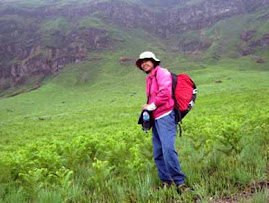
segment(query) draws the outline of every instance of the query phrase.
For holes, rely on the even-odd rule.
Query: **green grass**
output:
[[[64,68],[57,77],[46,79],[40,89],[8,98],[0,98],[0,202],[171,202],[176,201],[191,202],[195,196],[199,196],[202,202],[226,197],[240,192],[253,183],[259,181],[268,181],[268,154],[269,115],[268,106],[269,81],[268,60],[263,64],[258,64],[249,56],[244,57],[234,56],[234,43],[244,26],[234,28],[233,19],[228,19],[223,22],[217,23],[213,29],[205,31],[207,37],[213,37],[214,29],[218,31],[220,39],[233,39],[221,48],[217,39],[208,51],[199,56],[181,55],[165,43],[174,45],[175,39],[164,40],[140,30],[130,29],[123,30],[115,25],[105,26],[113,39],[122,40],[111,50],[90,52],[87,61],[80,64],[71,64]],[[183,172],[187,175],[186,183],[195,188],[194,194],[177,195],[175,188],[156,191],[154,187],[160,183],[152,156],[151,133],[145,134],[137,124],[141,106],[145,103],[145,74],[138,70],[133,63],[119,64],[120,57],[129,57],[135,59],[144,50],[153,50],[162,61],[162,66],[175,73],[188,73],[196,83],[199,91],[195,107],[183,121],[183,137],[177,139],[176,148],[179,154]],[[47,31],[60,29],[67,23],[65,19],[54,19],[45,23]],[[97,21],[91,17],[83,20],[82,25],[88,27],[102,27],[102,21]],[[265,191],[256,191],[253,201],[261,202],[269,198]],[[211,59],[214,49],[220,49],[221,58],[217,61]],[[268,59],[268,50],[258,49],[256,54]],[[247,21],[238,17],[237,21],[243,24]],[[197,37],[197,33],[193,32],[190,36]],[[90,60],[95,57],[100,57],[100,60]],[[215,83],[219,79],[223,83]]]
[[[70,31],[71,30],[71,26],[69,22],[64,18],[59,17],[61,18],[51,19],[50,19],[44,22],[43,24],[40,28],[40,32],[43,33],[52,33],[58,30],[62,32],[62,33],[66,33]]]
[[[182,201],[191,201],[193,195],[187,193],[179,197],[174,189],[155,191],[154,188],[159,182],[152,156],[151,135],[143,133],[137,121],[141,106],[145,101],[145,75],[132,65],[119,65],[117,60],[124,52],[119,48],[110,53],[101,52],[94,55],[100,55],[103,59],[78,65],[69,66],[57,77],[47,81],[40,89],[13,97],[0,99],[1,173],[0,180],[2,188],[0,192],[2,201],[47,201],[51,202],[74,201],[83,202],[99,200],[120,202],[133,201],[171,201],[175,197]],[[221,198],[236,193],[253,182],[267,179],[266,172],[268,168],[268,96],[268,80],[269,72],[253,68],[251,64],[243,71],[236,67],[246,60],[220,65],[204,64],[203,68],[186,70],[175,67],[172,57],[176,61],[187,60],[181,57],[175,58],[172,53],[165,55],[160,52],[160,58],[164,58],[163,64],[167,64],[175,72],[187,71],[198,85],[199,93],[196,106],[183,122],[183,138],[177,138],[177,148],[184,173],[188,176],[186,181],[196,189],[195,193],[204,201]],[[124,56],[134,56],[138,50],[127,50]],[[257,194],[257,200],[265,197]],[[215,83],[216,80],[223,80],[220,84]],[[127,43],[136,43],[135,39]],[[157,44],[147,45],[151,47],[157,46]]]
[[[82,17],[84,18],[80,19],[80,27],[91,28],[98,28],[105,29],[106,26],[105,25],[100,19],[92,17],[88,17],[88,16],[86,17]]]
[[[241,201],[244,202],[248,202],[257,203],[264,202],[268,201],[269,196],[268,195],[268,191],[264,190],[257,192],[251,200],[252,201],[246,200]]]

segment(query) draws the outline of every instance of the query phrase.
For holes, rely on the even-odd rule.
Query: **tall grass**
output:
[[[141,104],[145,101],[144,88],[144,76],[135,69],[126,72],[118,70],[122,77],[108,76],[105,70],[99,72],[107,81],[87,86],[69,83],[64,84],[65,79],[72,79],[73,68],[67,69],[59,76],[36,91],[10,98],[1,98],[1,198],[3,202],[16,201],[20,202],[33,200],[42,202],[53,201],[72,201],[79,202],[96,201],[117,202],[136,201],[140,202],[151,201],[191,201],[198,195],[202,201],[224,197],[236,193],[256,181],[267,180],[268,160],[268,100],[267,96],[268,90],[268,72],[227,70],[210,66],[206,69],[188,71],[197,84],[199,91],[199,95],[196,106],[183,122],[183,138],[177,138],[177,148],[183,171],[187,176],[186,183],[193,186],[195,190],[194,194],[177,195],[175,188],[156,191],[155,187],[160,183],[152,157],[151,134],[144,134],[137,123]],[[223,81],[219,84],[214,82],[219,79]]]

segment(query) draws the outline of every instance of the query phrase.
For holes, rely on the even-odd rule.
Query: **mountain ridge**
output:
[[[171,47],[179,54],[199,55],[203,53],[209,53],[211,59],[217,60],[223,55],[218,51],[229,39],[224,40],[216,30],[208,31],[219,22],[234,16],[251,15],[256,13],[265,12],[259,17],[253,16],[258,20],[251,22],[255,25],[264,22],[260,27],[268,27],[269,0],[250,1],[240,0],[222,2],[218,0],[196,1],[189,3],[184,0],[170,8],[176,1],[168,1],[172,4],[164,7],[164,1],[152,1],[142,5],[136,0],[115,0],[113,1],[85,1],[75,4],[71,1],[61,1],[51,4],[43,4],[39,1],[35,4],[28,3],[22,6],[26,1],[21,1],[19,6],[7,4],[0,10],[1,35],[0,46],[1,57],[0,72],[0,87],[1,91],[16,89],[25,84],[39,86],[45,78],[55,75],[69,63],[79,63],[87,59],[90,52],[113,50],[125,41],[123,35],[134,30],[143,30],[149,34],[158,37],[163,44],[170,40]],[[238,37],[232,45],[234,52],[239,52],[234,57],[250,55],[255,53],[256,47],[269,47],[268,33],[242,28],[242,32],[237,34]],[[257,61],[264,62],[263,58],[256,57]],[[124,31],[114,32],[119,29]],[[246,25],[247,20],[243,20]],[[255,35],[260,35],[258,39]]]

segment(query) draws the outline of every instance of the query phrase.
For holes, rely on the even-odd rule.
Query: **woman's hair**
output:
[[[155,61],[155,60],[151,58],[147,58],[149,59],[145,59],[151,61],[153,64],[155,69],[159,64],[160,66],[160,61]]]

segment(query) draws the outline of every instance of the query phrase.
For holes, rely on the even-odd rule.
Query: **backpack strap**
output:
[[[178,80],[177,82],[177,75],[173,73],[171,73],[172,77],[172,96],[174,100],[176,108],[176,118],[175,122],[178,123],[180,122],[182,125],[182,117],[181,112],[179,108],[179,105],[175,97],[175,91],[177,84]],[[180,128],[181,130],[181,127]]]
[[[149,93],[147,99],[147,105],[149,103],[150,97],[150,92],[151,90],[152,80],[149,87]]]
[[[177,84],[177,75],[173,73],[170,72],[172,77],[172,97],[175,103],[175,123],[178,124],[178,129],[180,130],[178,130],[180,138],[182,135],[182,130],[181,126],[182,122],[182,117],[181,112],[179,108],[179,105],[175,97],[175,91]]]
[[[179,134],[180,137],[182,137],[182,129],[181,125],[182,123],[182,119],[181,110],[180,112],[179,106],[175,97],[175,94],[174,94],[177,84],[177,75],[173,73],[170,72],[170,73],[172,76],[172,97],[175,103],[176,108],[175,111],[175,123],[178,124]],[[155,76],[157,82],[158,84],[157,77],[157,70]],[[149,98],[148,96],[148,100],[149,102]]]

